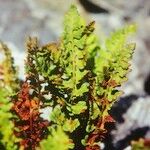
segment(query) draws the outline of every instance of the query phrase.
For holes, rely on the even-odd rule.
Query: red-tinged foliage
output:
[[[109,115],[105,116],[102,118],[102,120],[100,126],[101,129],[105,129],[105,124],[108,123],[114,123],[116,121]]]
[[[89,135],[88,142],[87,143],[86,150],[100,150],[100,146],[99,143],[95,143],[98,141],[102,139],[106,131],[104,130],[105,131],[100,130],[102,131],[98,130],[100,131],[95,131]]]
[[[118,85],[115,80],[109,79],[108,81],[104,80],[101,85],[101,86],[105,87],[109,86],[110,87],[117,87]]]
[[[148,147],[150,147],[150,139],[144,139],[144,145]]]
[[[47,127],[49,123],[47,122],[49,121],[45,121],[40,117],[40,113],[39,110],[40,106],[39,104],[40,102],[38,98],[36,97],[31,98],[30,94],[29,96],[29,91],[30,87],[29,87],[28,83],[25,82],[22,86],[22,88],[16,100],[14,100],[14,105],[12,109],[16,114],[19,118],[20,119],[15,120],[15,125],[19,130],[19,132],[15,132],[16,136],[21,138],[20,146],[24,148],[24,150],[35,150],[35,147],[37,147],[39,143],[46,135]]]
[[[89,136],[87,142],[86,150],[100,150],[100,146],[98,142],[97,144],[97,142],[102,140],[103,139],[106,132],[106,130],[105,129],[101,129],[99,125],[100,125],[98,122],[97,127]]]
[[[100,147],[99,143],[96,142],[101,141],[102,141],[103,138],[104,140],[105,135],[107,131],[106,132],[105,125],[106,123],[115,122],[115,120],[109,115],[107,116],[106,116],[102,119],[99,120],[96,126],[96,128],[89,136],[87,141],[88,141],[87,143],[86,150],[100,150]]]
[[[86,150],[101,150],[99,146],[97,145],[95,145],[91,147],[90,146],[86,147]]]
[[[109,116],[105,116],[104,121],[105,123],[109,122],[107,123],[112,122],[112,123],[116,121],[111,117],[113,116],[107,115]]]

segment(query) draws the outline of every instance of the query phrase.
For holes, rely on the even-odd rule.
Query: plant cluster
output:
[[[5,57],[6,57],[0,66],[0,73],[1,77],[0,82],[0,144],[4,149],[9,150],[18,149],[31,150],[66,150],[70,149],[81,150],[100,150],[100,143],[104,137],[107,131],[105,127],[107,123],[114,122],[113,118],[108,114],[113,104],[122,93],[118,87],[127,80],[126,76],[129,71],[130,61],[135,45],[134,43],[127,43],[127,36],[135,31],[135,26],[131,25],[119,30],[115,32],[108,38],[103,46],[102,46],[94,33],[94,28],[95,22],[86,25],[84,20],[80,16],[75,6],[71,6],[70,11],[66,14],[64,22],[64,31],[58,43],[51,43],[41,46],[36,38],[29,38],[26,45],[27,49],[27,56],[25,65],[26,71],[26,78],[20,87],[9,49],[2,43],[2,49],[5,53]],[[41,117],[41,110],[47,107],[51,109],[50,117],[49,121]]]
[[[149,150],[150,148],[150,139],[141,139],[143,138],[139,139],[138,141],[133,141],[131,142],[132,148],[132,150]]]

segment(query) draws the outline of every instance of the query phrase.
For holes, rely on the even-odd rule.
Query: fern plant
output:
[[[52,97],[51,101],[53,110],[50,116],[51,122],[54,125],[62,126],[63,130],[68,134],[75,144],[74,149],[99,149],[99,143],[103,137],[105,132],[105,123],[114,121],[113,120],[108,112],[113,104],[121,93],[116,87],[119,87],[127,79],[126,76],[129,70],[129,62],[136,44],[130,43],[126,43],[127,36],[135,30],[134,26],[129,26],[114,33],[106,40],[105,47],[101,47],[94,33],[94,21],[87,26],[80,16],[73,5],[65,18],[64,25],[64,31],[59,44],[55,44],[55,47],[49,46],[43,48],[49,52],[46,57],[39,57],[42,56],[42,52],[37,53],[37,68],[43,68],[38,64],[48,66],[46,72],[39,69],[38,71],[44,78],[48,78],[49,86],[56,90],[50,90]]]
[[[106,130],[106,123],[114,122],[113,118],[108,114],[113,104],[122,93],[118,87],[122,85],[123,82],[127,80],[126,76],[129,71],[129,62],[132,56],[133,51],[135,48],[135,43],[127,43],[127,36],[135,31],[135,26],[131,25],[115,32],[108,38],[102,47],[94,33],[94,28],[95,22],[86,25],[84,21],[79,14],[75,6],[72,5],[65,17],[64,24],[64,31],[58,43],[51,43],[41,46],[36,38],[29,38],[27,44],[27,57],[25,66],[26,70],[26,79],[17,93],[12,96],[9,93],[7,98],[13,100],[5,113],[9,113],[10,115],[7,120],[8,120],[14,129],[14,135],[11,131],[11,134],[18,140],[12,141],[17,145],[16,149],[49,150],[47,149],[58,150],[66,150],[70,149],[79,150],[96,150],[100,149],[100,143],[105,136]],[[49,116],[50,122],[41,117],[41,110],[47,107],[49,107],[52,111]],[[16,76],[9,75],[9,81],[13,80],[13,84],[11,84],[12,90],[16,92],[15,88],[19,88],[15,84]],[[2,129],[2,125],[0,123],[0,134],[5,135]],[[9,119],[14,115],[13,122]],[[6,146],[4,142],[1,144],[9,150]],[[10,86],[8,81],[5,87]],[[5,103],[7,103],[8,99],[4,99]],[[0,94],[1,97],[5,96],[4,94]]]
[[[3,43],[1,41],[0,46],[0,51],[3,57],[3,58],[0,63],[0,149],[12,150],[16,150],[17,148],[17,142],[20,140],[14,135],[13,131],[14,129],[14,125],[12,121],[13,115],[10,111],[13,105],[13,104],[11,101],[11,96],[13,96],[17,91],[19,87],[19,81],[17,77],[17,70],[13,65],[13,59],[11,55],[11,53],[7,46]]]

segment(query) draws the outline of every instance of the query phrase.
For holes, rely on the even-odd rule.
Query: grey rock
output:
[[[118,124],[116,126],[116,130],[112,131],[112,132],[113,138],[114,136],[113,142],[116,143],[121,140],[130,135],[131,131],[135,130],[136,129],[144,127],[148,127],[150,128],[150,97],[148,96],[146,97],[140,97],[137,101],[136,100],[124,115],[123,114],[124,121],[125,119],[124,123]],[[147,134],[146,138],[150,138],[149,134]]]

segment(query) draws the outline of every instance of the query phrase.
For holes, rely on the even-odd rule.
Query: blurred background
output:
[[[20,66],[20,78],[24,79],[24,72],[23,68],[24,64],[25,48],[25,41],[28,36],[37,36],[42,44],[45,44],[51,41],[58,41],[62,31],[64,14],[72,3],[76,4],[81,15],[86,19],[87,23],[93,20],[96,20],[96,33],[101,41],[114,30],[122,27],[127,24],[134,23],[138,25],[137,33],[131,41],[136,42],[136,47],[131,64],[132,72],[128,74],[129,80],[123,87],[125,93],[118,101],[110,112],[116,121],[116,124],[110,128],[111,133],[105,142],[105,150],[117,150],[130,149],[129,145],[132,140],[137,140],[142,137],[150,140],[150,0],[53,0],[0,0],[0,40],[6,43],[12,50],[13,55],[15,59],[15,63]]]

